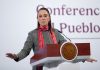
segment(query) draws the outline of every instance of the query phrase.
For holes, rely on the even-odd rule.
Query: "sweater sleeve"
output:
[[[18,61],[19,61],[28,56],[30,52],[33,45],[33,35],[32,34],[34,33],[30,32],[29,31],[28,36],[24,44],[23,50],[22,48],[21,50],[17,55],[18,58],[13,60]]]
[[[58,43],[61,44],[66,41],[68,41],[63,37],[65,36],[62,36],[60,31],[56,29],[55,32],[56,30],[56,34],[59,41]]]

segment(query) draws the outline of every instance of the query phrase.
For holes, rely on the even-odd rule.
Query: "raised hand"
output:
[[[17,58],[16,54],[8,53],[7,52],[6,57],[8,57],[12,59],[17,59]]]

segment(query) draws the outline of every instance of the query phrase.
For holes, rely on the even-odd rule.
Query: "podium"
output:
[[[41,64],[44,64],[49,62],[58,61],[66,61],[62,58],[60,50],[61,49],[61,45],[59,44],[47,44],[47,46],[43,48],[38,50],[31,58],[30,60],[30,64],[33,66]],[[75,43],[76,46],[78,50],[77,57],[76,55],[75,59],[86,59],[90,57],[90,43]],[[66,50],[66,52],[67,52],[67,51]]]

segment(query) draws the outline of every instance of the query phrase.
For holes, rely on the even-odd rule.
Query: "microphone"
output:
[[[70,43],[71,41],[71,39],[69,38],[64,34],[60,31],[58,30],[59,33],[65,38],[67,39],[65,40],[69,40]]]

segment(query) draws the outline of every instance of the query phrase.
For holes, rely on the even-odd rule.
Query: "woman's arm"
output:
[[[24,44],[24,46],[22,50],[17,54],[8,53],[6,54],[7,56],[8,57],[15,60],[15,61],[19,61],[29,55],[30,52],[33,45],[33,38],[32,34],[34,33],[30,32],[28,35],[28,36]]]

